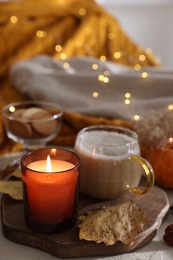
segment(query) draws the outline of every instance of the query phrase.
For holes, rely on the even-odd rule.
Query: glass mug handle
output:
[[[138,195],[141,195],[146,193],[153,187],[155,178],[153,169],[152,168],[152,167],[147,160],[142,157],[141,157],[137,155],[133,155],[129,156],[129,159],[137,162],[141,165],[145,172],[147,181],[147,185],[142,189],[135,187],[130,187],[128,184],[127,187],[129,191],[130,192],[134,193]]]

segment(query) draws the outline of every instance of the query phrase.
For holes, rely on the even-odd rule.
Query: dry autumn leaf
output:
[[[101,209],[96,211],[90,212],[86,215],[78,217],[83,222],[79,226],[80,229],[79,234],[79,238],[80,240],[84,239],[90,241],[95,241],[97,244],[102,242],[107,245],[114,245],[117,241],[121,241],[125,246],[131,246],[136,239],[138,234],[144,231],[144,225],[148,222],[148,218],[140,207],[138,207],[135,203],[131,201],[127,201],[116,205],[110,206],[106,206]]]
[[[18,200],[23,200],[23,196],[22,183],[21,181],[0,181],[0,192],[6,194],[7,194],[12,198]]]

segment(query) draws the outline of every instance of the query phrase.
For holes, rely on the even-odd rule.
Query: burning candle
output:
[[[28,224],[37,231],[46,232],[50,232],[56,229],[57,231],[66,227],[70,227],[76,218],[77,214],[77,203],[78,177],[80,161],[78,156],[74,153],[70,151],[62,149],[56,149],[44,148],[29,153],[24,156],[21,161],[22,176],[24,191],[24,202],[25,216]]]

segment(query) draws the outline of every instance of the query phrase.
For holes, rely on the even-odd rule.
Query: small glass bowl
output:
[[[61,128],[62,119],[63,111],[61,107],[55,104],[49,102],[39,101],[22,101],[20,102],[10,103],[3,108],[2,112],[5,120],[5,124],[7,135],[9,138],[16,142],[19,142],[23,144],[25,148],[34,147],[34,146],[43,147],[50,141],[57,136]]]

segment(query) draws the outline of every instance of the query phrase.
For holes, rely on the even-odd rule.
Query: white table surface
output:
[[[168,246],[163,240],[164,230],[168,225],[173,223],[173,213],[170,212],[167,218],[161,226],[157,234],[153,240],[145,246],[135,252],[129,254],[125,254],[116,256],[106,257],[97,257],[81,258],[84,259],[103,259],[109,260],[113,259],[120,260],[167,260],[173,260],[173,247]],[[16,243],[5,238],[2,232],[2,228],[0,224],[0,260],[51,260],[60,259],[60,258],[53,256],[48,253],[42,251],[31,247]],[[15,154],[11,155],[0,157],[0,168],[2,168],[12,160],[19,154]],[[169,191],[166,190],[167,195],[171,206],[173,202],[173,191],[169,190]]]

